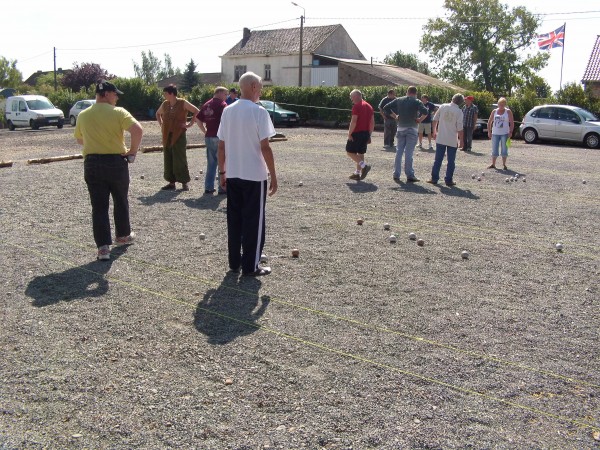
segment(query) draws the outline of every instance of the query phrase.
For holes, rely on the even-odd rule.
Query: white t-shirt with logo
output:
[[[454,103],[447,103],[440,106],[433,119],[434,121],[438,121],[436,144],[439,144],[454,147],[458,147],[458,137],[457,133],[463,129],[463,111]]]
[[[261,150],[260,142],[275,135],[276,133],[268,113],[263,107],[243,98],[224,108],[217,134],[218,138],[225,143],[225,169],[227,178],[238,178],[253,181],[267,181],[268,171]]]

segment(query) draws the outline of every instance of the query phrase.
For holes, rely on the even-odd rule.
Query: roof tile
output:
[[[600,81],[600,35],[598,35],[595,44],[593,48],[585,71],[582,80],[583,83],[590,82],[596,82]]]

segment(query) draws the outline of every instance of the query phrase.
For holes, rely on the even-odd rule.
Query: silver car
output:
[[[538,140],[553,140],[583,143],[590,148],[598,148],[600,144],[600,120],[592,113],[582,108],[566,105],[541,105],[534,108],[528,112],[519,128],[522,137],[528,143],[533,143]]]
[[[96,103],[96,99],[92,99],[88,100],[81,100],[75,103],[75,105],[70,109],[69,114],[69,119],[72,126],[76,125],[77,118],[80,112],[86,109]]]

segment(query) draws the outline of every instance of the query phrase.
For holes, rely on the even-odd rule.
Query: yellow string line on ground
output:
[[[581,419],[575,419],[504,399],[468,388],[463,387],[431,377],[419,374],[388,364],[369,359],[359,355],[347,352],[318,343],[252,322],[247,321],[215,311],[192,304],[185,300],[157,291],[152,290],[131,282],[122,280],[108,275],[107,279],[131,288],[138,291],[147,293],[182,305],[199,309],[209,314],[251,327],[291,340],[298,342],[306,346],[311,347],[343,357],[386,369],[424,381],[487,400],[507,405],[516,409],[527,411],[562,422],[569,423],[578,427],[590,429],[594,431],[600,431],[600,427]],[[37,255],[98,276],[104,278],[104,274],[77,266],[70,261],[29,248],[14,244],[8,244],[20,249]]]
[[[473,357],[494,362],[565,381],[571,383],[584,385],[600,389],[600,385],[587,381],[578,379],[550,371],[533,367],[523,364],[469,350],[418,336],[412,335],[388,328],[363,322],[347,317],[305,306],[296,304],[274,296],[270,300],[275,303],[339,321],[348,323],[378,332],[390,334],[421,343],[441,348]],[[214,287],[220,284],[212,280],[192,275],[161,265],[137,259],[126,255],[121,255],[126,260],[141,265],[154,268],[192,281],[200,282],[209,287]],[[38,233],[49,238],[60,241],[86,249],[90,247],[44,232]],[[256,296],[256,294],[233,286],[222,286],[228,290],[248,296]]]

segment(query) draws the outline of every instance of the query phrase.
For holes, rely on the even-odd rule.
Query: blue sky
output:
[[[242,37],[242,28],[259,29],[289,28],[299,26],[299,17],[305,10],[306,26],[342,24],[367,59],[381,60],[387,55],[399,50],[419,54],[419,42],[426,19],[441,15],[443,0],[413,2],[381,0],[373,3],[374,8],[365,10],[365,1],[346,1],[340,9],[340,3],[317,0],[296,1],[303,9],[286,0],[259,0],[242,4],[211,2],[178,3],[170,10],[165,2],[132,0],[127,1],[105,0],[99,3],[82,0],[62,0],[59,5],[42,0],[28,0],[26,14],[16,14],[4,19],[0,32],[2,45],[1,56],[18,60],[17,67],[26,78],[37,70],[53,70],[53,47],[57,48],[57,67],[70,68],[77,62],[94,62],[118,76],[134,77],[133,61],[141,61],[141,52],[150,50],[161,59],[164,53],[170,54],[175,66],[182,68],[193,58],[200,72],[220,72],[220,57]],[[600,5],[588,0],[571,0],[567,2],[556,0],[531,0],[525,5],[531,12],[544,14],[540,33],[548,32],[567,22],[564,57],[563,82],[580,81],[600,27]],[[560,85],[561,49],[553,49],[549,66],[540,73],[556,91]],[[523,1],[503,0],[510,7],[522,5]],[[537,51],[537,45],[532,41],[531,52]]]

